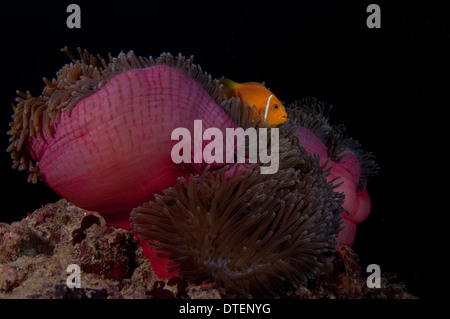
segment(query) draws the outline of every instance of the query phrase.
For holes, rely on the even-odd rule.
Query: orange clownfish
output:
[[[244,105],[247,101],[250,106],[255,105],[255,110],[253,120],[255,120],[260,114],[262,120],[273,127],[276,127],[284,123],[287,119],[287,114],[285,108],[278,98],[261,83],[255,82],[238,83],[228,79],[221,79],[220,82],[223,86],[222,91],[228,98],[235,97],[239,97]]]

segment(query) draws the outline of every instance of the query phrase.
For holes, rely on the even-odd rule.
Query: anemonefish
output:
[[[276,127],[284,123],[287,119],[287,114],[285,108],[278,98],[261,83],[255,82],[238,83],[228,79],[221,79],[220,82],[223,85],[222,90],[225,95],[229,98],[233,97],[237,97],[241,99],[242,103],[248,102],[249,106],[255,105],[255,110],[253,120],[255,120],[260,114],[262,120],[273,127]]]

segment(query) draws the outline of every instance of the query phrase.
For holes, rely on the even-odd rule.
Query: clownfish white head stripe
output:
[[[265,107],[265,112],[264,121],[267,122],[267,117],[270,103],[270,99],[274,96],[272,95],[274,94],[270,95],[267,101],[266,108]]]

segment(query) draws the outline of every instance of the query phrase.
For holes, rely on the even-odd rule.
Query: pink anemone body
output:
[[[299,144],[309,153],[319,156],[320,165],[324,167],[324,170],[330,169],[330,173],[327,177],[328,181],[333,181],[334,184],[339,185],[335,189],[336,192],[343,192],[345,196],[343,207],[345,211],[341,216],[343,220],[343,227],[337,239],[341,244],[352,246],[355,240],[356,230],[356,225],[360,223],[366,219],[370,213],[371,205],[370,197],[366,189],[359,189],[359,184],[361,176],[361,166],[357,156],[352,151],[348,150],[341,152],[339,161],[334,161],[328,157],[328,151],[327,147],[312,131],[307,128],[300,126],[295,134],[299,137]]]
[[[31,137],[28,146],[32,158],[38,161],[42,180],[56,192],[80,207],[101,213],[109,225],[130,230],[129,213],[133,208],[153,199],[154,194],[162,194],[163,190],[176,184],[178,177],[188,177],[189,173],[180,169],[171,159],[171,150],[176,141],[171,141],[171,133],[176,128],[183,127],[192,132],[194,120],[201,119],[204,130],[212,126],[221,129],[236,127],[231,119],[212,99],[199,83],[174,68],[163,66],[155,66],[142,69],[133,69],[113,77],[102,89],[78,102],[69,115],[62,113],[58,125],[52,129],[52,134],[45,134],[43,140]],[[161,277],[168,277],[165,267],[166,259],[152,256],[154,252],[147,243],[143,248],[146,256],[151,258],[154,270]]]

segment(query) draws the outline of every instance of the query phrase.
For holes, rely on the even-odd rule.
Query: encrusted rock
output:
[[[159,280],[154,273],[149,260],[144,257],[140,246],[132,231],[109,227],[99,214],[81,209],[63,200],[37,210],[21,221],[8,224],[0,223],[0,298],[62,298],[66,299],[147,298],[180,298],[184,299],[221,298],[220,294],[213,284],[194,285],[177,277],[167,280]],[[322,275],[290,297],[303,298],[414,298],[403,283],[389,283],[395,278],[395,274],[383,274],[382,287],[378,289],[369,289],[365,284],[358,261],[358,256],[348,246],[338,246],[332,272],[327,275]],[[81,288],[68,288],[67,283],[68,274],[67,267],[71,264],[79,265],[81,272]]]

